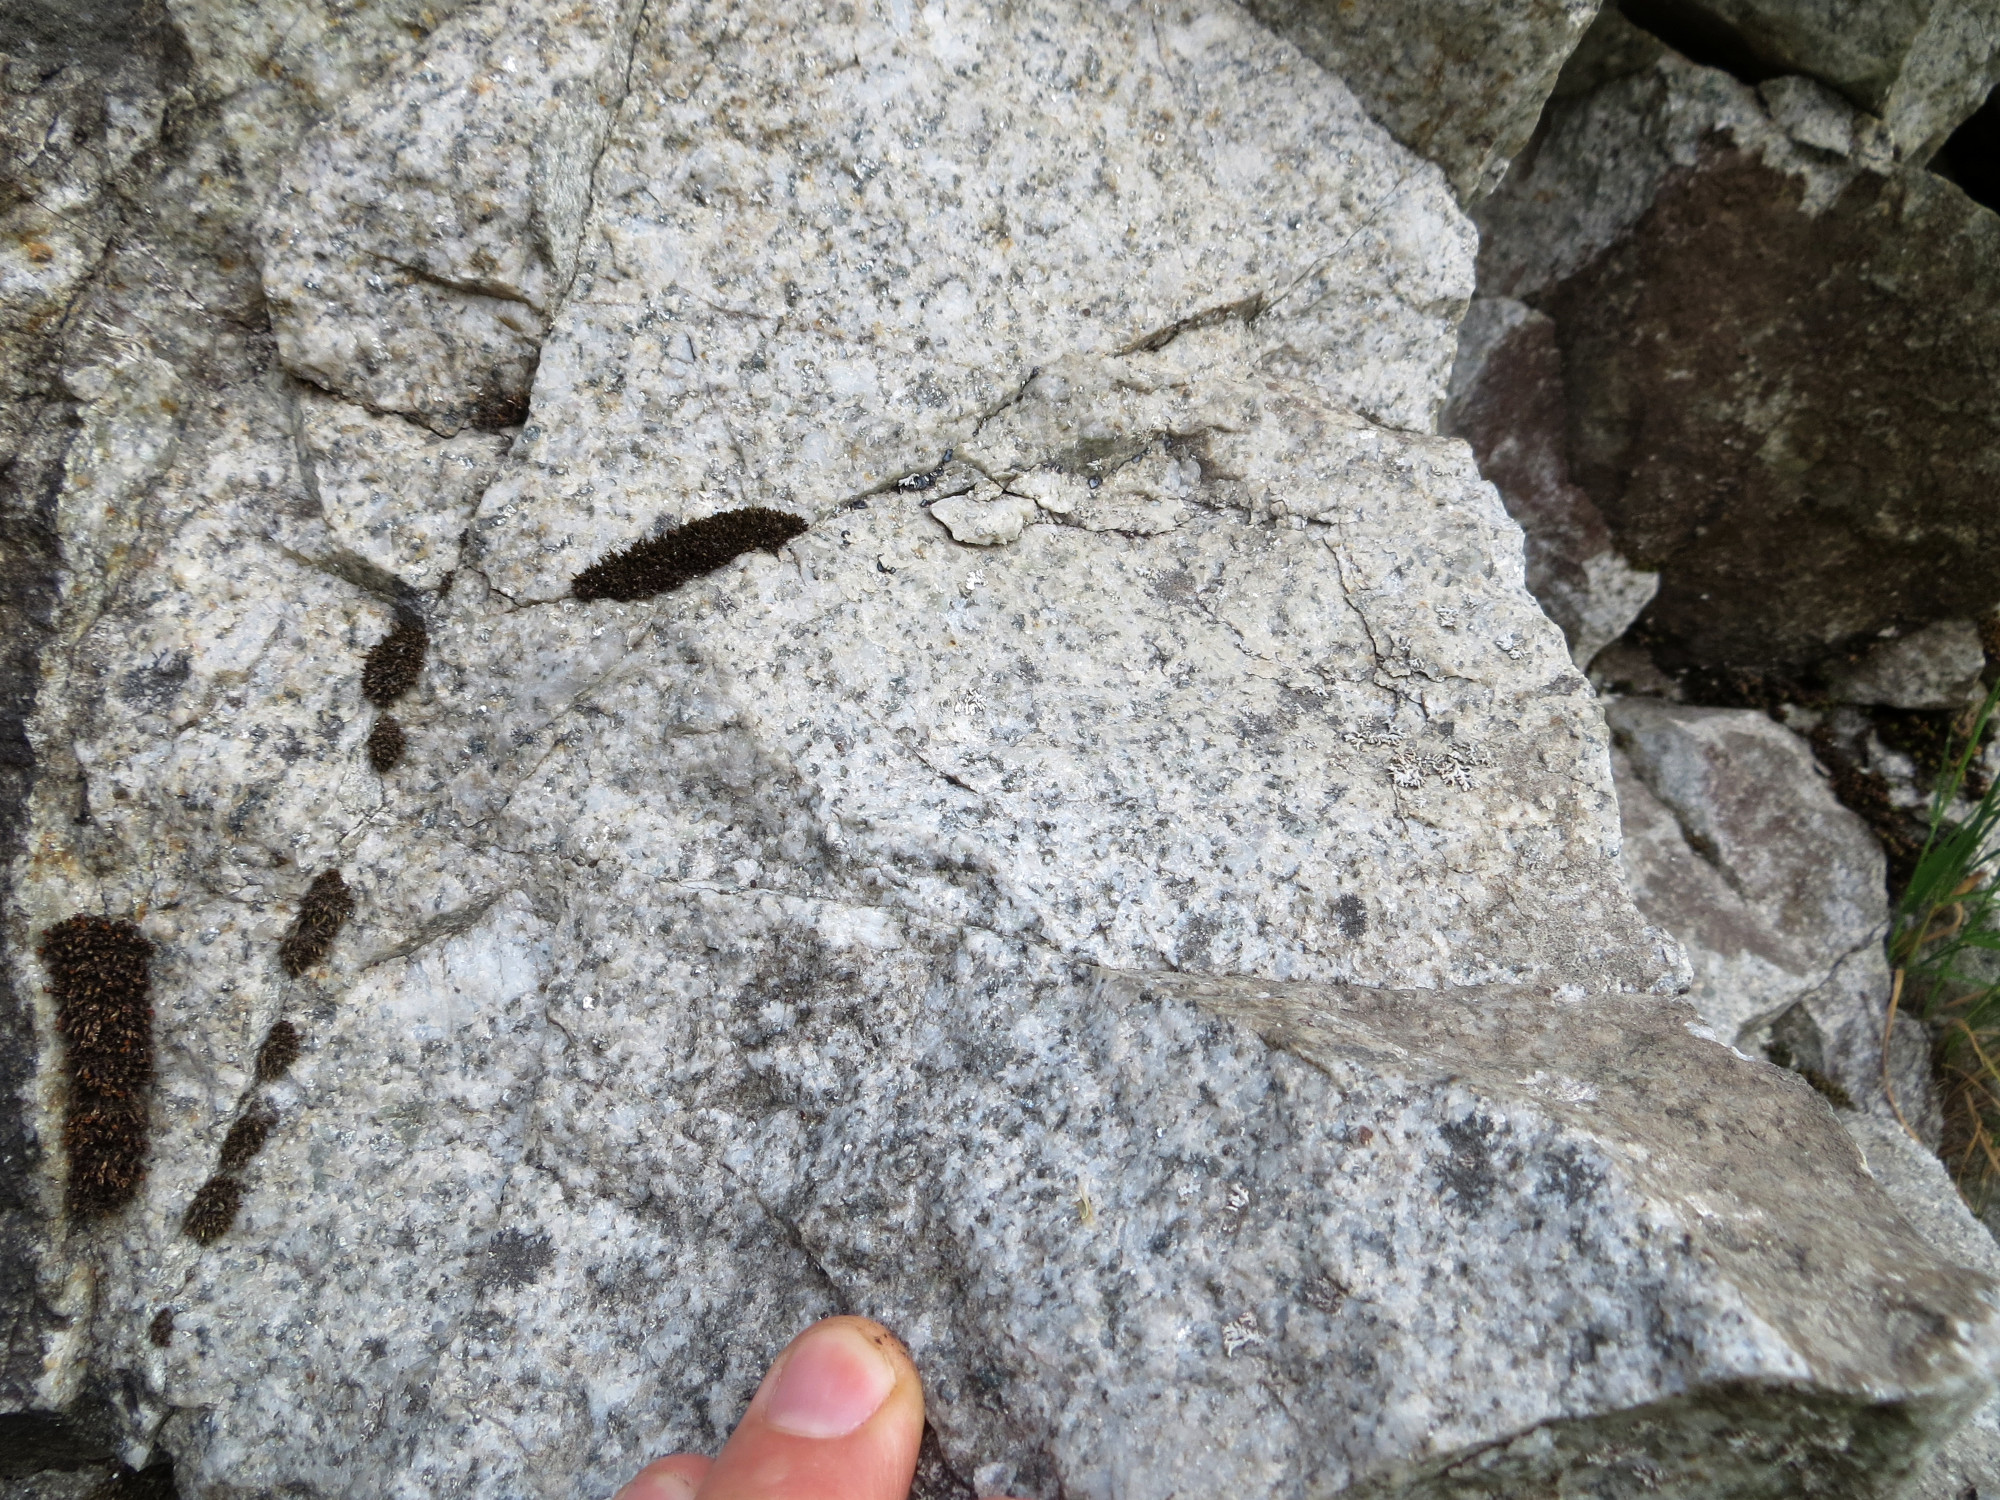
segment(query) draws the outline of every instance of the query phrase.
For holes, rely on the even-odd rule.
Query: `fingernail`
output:
[[[769,1425],[791,1435],[817,1439],[842,1438],[860,1427],[880,1408],[895,1385],[896,1369],[860,1330],[844,1322],[811,1329],[788,1353],[777,1373],[762,1416]]]

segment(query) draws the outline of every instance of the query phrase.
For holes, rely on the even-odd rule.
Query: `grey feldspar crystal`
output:
[[[1490,190],[1504,174],[1513,156],[1529,141],[1541,108],[1565,63],[1598,12],[1600,0],[1533,0],[1499,5],[1489,0],[1411,0],[1395,5],[1356,4],[1341,0],[1249,0],[1247,8],[1345,81],[1370,112],[1402,142],[1441,165],[1458,193],[1472,199]]]
[[[575,53],[506,39],[560,37],[562,4],[466,7],[298,146],[279,107],[194,121],[189,152],[237,143],[246,198],[266,193],[273,341],[188,313],[150,281],[111,279],[91,312],[120,339],[72,349],[87,399],[55,513],[68,560],[32,730],[41,764],[6,937],[45,1042],[26,1104],[50,1142],[62,1101],[32,934],[77,909],[134,913],[158,945],[153,1169],[129,1213],[40,1245],[39,1293],[63,1319],[34,1350],[49,1405],[108,1390],[131,1459],[164,1448],[190,1495],[604,1495],[650,1455],[720,1441],[769,1355],[808,1318],[844,1307],[889,1319],[918,1355],[945,1461],[964,1483],[1043,1496],[1518,1494],[1562,1481],[1616,1493],[1882,1494],[1988,1392],[1996,1353],[1993,1286],[1916,1243],[1803,1083],[1718,1045],[1671,994],[1688,976],[1623,884],[1605,725],[1560,636],[1524,588],[1520,536],[1462,444],[1432,435],[1474,244],[1440,174],[1393,144],[1330,76],[1232,8],[1064,3],[820,9],[655,2],[633,32],[569,273],[537,226],[532,142],[619,32],[588,10]],[[788,508],[810,529],[652,601],[578,603],[575,572],[660,528],[751,503]],[[395,778],[367,769],[361,658],[412,607],[430,630]],[[519,360],[452,267],[461,247],[540,320],[533,399],[516,442],[459,431]],[[236,1118],[275,1115],[231,1232],[204,1248],[177,1228]],[[315,874],[333,867],[357,904],[323,965],[287,980],[278,949]],[[430,136],[443,76],[482,82],[480,131],[525,155],[461,164]],[[492,204],[463,248],[375,194],[405,163],[413,202]],[[223,277],[192,234],[136,245],[190,276]],[[256,1079],[259,1045],[280,1018],[303,1040],[282,1078]],[[462,543],[464,445],[497,469]],[[371,271],[395,243],[426,276]]]

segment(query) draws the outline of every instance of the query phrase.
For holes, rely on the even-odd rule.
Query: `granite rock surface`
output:
[[[1525,580],[1521,533],[1461,442],[1434,435],[1475,246],[1442,173],[1396,144],[1324,69],[1232,7],[946,4],[808,8],[684,1],[628,9],[500,0],[378,20],[300,5],[282,33],[230,10],[182,26],[203,99],[61,345],[69,414],[46,509],[61,548],[29,732],[37,763],[4,936],[39,1047],[19,1098],[35,1140],[33,1401],[100,1416],[130,1464],[169,1454],[188,1495],[608,1494],[648,1456],[718,1444],[771,1353],[812,1316],[849,1309],[889,1320],[917,1354],[951,1493],[1508,1495],[1555,1484],[1886,1496],[1989,1395],[2000,1350],[1995,1283],[1916,1240],[1805,1083],[1722,1046],[1681,1000],[1686,960],[1631,900],[1602,714]],[[60,1219],[62,1081],[33,934],[77,910],[131,916],[157,944],[152,1166],[134,1207],[95,1226]],[[785,509],[807,529],[655,599],[579,602],[579,570],[680,524],[751,504]],[[414,617],[428,642],[393,772],[370,769],[362,659]],[[328,869],[355,901],[324,959],[288,976],[279,947]],[[241,1206],[211,1243],[181,1232],[194,1193],[226,1166]],[[224,1161],[243,1120],[269,1122],[259,1151]]]
[[[440,25],[402,67],[340,105],[335,120],[313,132],[286,170],[262,224],[263,285],[284,365],[293,375],[371,409],[417,417],[448,437],[465,427],[518,426],[551,310],[573,274],[596,160],[623,93],[639,0],[559,6],[522,0],[467,8]]]
[[[1837,0],[1673,0],[1667,4],[1644,3],[1631,7],[1633,14],[1676,39],[1698,40],[1750,71],[1815,79],[1884,123],[1901,157],[1921,164],[1932,156],[1954,128],[1984,102],[1996,79],[1996,50],[2000,50],[2000,7],[1988,0],[1885,0],[1859,6]]]
[[[1878,1111],[1843,1112],[1840,1120],[1865,1160],[1869,1171],[1921,1239],[1958,1263],[2000,1276],[2000,1252],[1987,1228],[1967,1208],[1943,1163],[1901,1126]],[[1984,1492],[2000,1473],[2000,1400],[1986,1405],[1943,1445],[1910,1486],[1909,1500],[1964,1500],[1968,1492]]]
[[[1439,164],[1461,196],[1471,201],[1492,190],[1533,132],[1539,113],[1566,61],[1598,13],[1600,0],[1534,0],[1521,4],[1497,5],[1478,0],[1421,0],[1394,6],[1340,4],[1333,0],[1251,0],[1247,8],[1348,84],[1370,113],[1407,146]]]

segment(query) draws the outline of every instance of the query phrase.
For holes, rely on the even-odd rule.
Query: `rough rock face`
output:
[[[1658,590],[1658,575],[1635,570],[1616,550],[1608,527],[1590,496],[1570,480],[1566,450],[1568,406],[1552,321],[1521,303],[1505,298],[1480,298],[1473,303],[1462,326],[1448,404],[1441,418],[1441,429],[1470,443],[1484,477],[1497,487],[1509,512],[1525,531],[1526,579],[1530,589],[1563,631],[1579,669],[1586,669],[1602,647],[1623,635]]]
[[[1987,1229],[1971,1214],[1941,1162],[1892,1120],[1877,1112],[1843,1112],[1839,1118],[1865,1159],[1870,1172],[1923,1241],[1963,1265],[2000,1277],[2000,1251]],[[1966,1500],[1967,1492],[1984,1492],[2000,1474],[2000,1401],[1994,1401],[1952,1436],[1911,1486],[1908,1500]]]
[[[1624,832],[1623,862],[1640,908],[1686,948],[1696,978],[1689,997],[1723,1038],[1761,1055],[1770,1025],[1794,1006],[1803,1007],[1813,1042],[1789,1043],[1804,1065],[1837,1081],[1850,1097],[1862,1100],[1880,1091],[1880,1031],[1890,983],[1882,945],[1889,913],[1882,850],[1859,817],[1839,804],[1816,771],[1807,743],[1760,712],[1690,707],[1631,697],[1605,708],[1619,749],[1614,759]]]
[[[1627,9],[1671,37],[1698,40],[1742,59],[1758,71],[1815,78],[1885,123],[1900,155],[1920,163],[1928,159],[1958,123],[1980,106],[1995,83],[1996,41],[2000,41],[2000,7],[1991,0],[1875,0],[1858,6],[1833,0],[1641,0]]]
[[[1661,571],[1660,591],[1643,620],[1665,661],[1796,673],[1860,638],[1983,613],[1997,597],[1985,559],[1996,541],[1992,494],[2000,398],[1980,366],[2000,315],[2000,218],[1932,173],[1893,167],[1878,126],[1806,79],[1775,80],[1761,93],[1669,54],[1645,69],[1553,106],[1540,151],[1483,209],[1482,292],[1518,297],[1553,318],[1568,393],[1570,477],[1594,500],[1633,563]]]
[[[1491,190],[1531,135],[1542,107],[1566,60],[1598,12],[1600,0],[1539,0],[1499,6],[1476,0],[1419,0],[1392,6],[1355,5],[1334,0],[1249,0],[1248,9],[1348,83],[1365,107],[1403,143],[1442,166],[1457,192],[1471,200]]]
[[[344,105],[332,124],[317,131],[288,169],[263,227],[264,286],[284,363],[293,374],[373,409],[419,417],[442,433],[519,424],[549,311],[573,275],[593,166],[623,91],[639,0],[555,7],[521,1],[473,6],[439,27],[408,66]]]
[[[489,582],[515,600],[559,598],[582,566],[654,525],[734,505],[780,504],[811,515],[933,469],[986,415],[1006,409],[1036,370],[1060,358],[1160,353],[1216,365],[1223,379],[1283,378],[1393,428],[1429,430],[1450,364],[1447,340],[1469,292],[1473,237],[1428,169],[1402,153],[1355,147],[1367,124],[1346,90],[1290,48],[1229,13],[1187,13],[1160,32],[1155,62],[1114,65],[1110,44],[1003,23],[980,6],[927,10],[901,34],[862,28],[867,64],[833,69],[822,59],[853,43],[838,20],[802,17],[792,59],[730,7],[691,5],[659,12],[654,34],[676,27],[688,45],[636,61],[626,122],[598,165],[602,244],[546,346],[518,467],[488,492],[479,520]],[[1108,473],[1133,454],[1088,449],[1097,437],[1079,430],[1080,450],[1033,458]],[[630,435],[617,452],[602,443],[607,423]],[[1180,80],[1199,79],[1200,108]]]
[[[953,1484],[1030,1495],[1515,1495],[1558,1484],[1886,1496],[1992,1389],[2000,1291],[1912,1237],[1806,1084],[1721,1047],[1677,999],[1685,966],[1626,890],[1602,716],[1524,580],[1519,533],[1461,443],[1433,435],[1474,248],[1441,174],[1395,145],[1329,74],[1231,7],[949,4],[818,9],[680,0],[627,9],[494,2],[439,16],[378,66],[345,30],[301,75],[350,81],[320,127],[253,83],[192,123],[157,193],[184,192],[228,139],[244,156],[203,233],[139,226],[121,252],[237,298],[221,319],[140,278],[106,277],[67,356],[80,409],[51,509],[66,563],[31,733],[40,765],[5,935],[44,1040],[51,1026],[33,935],[78,910],[133,916],[155,945],[154,1149],[132,1208],[37,1240],[36,1402],[99,1405],[130,1461],[169,1452],[187,1494],[604,1494],[653,1453],[719,1442],[768,1356],[806,1319],[841,1308],[883,1316],[911,1342]],[[667,528],[750,505],[783,509],[806,530],[653,599],[580,601],[578,572]],[[362,662],[395,629],[423,642],[393,778],[370,768]],[[203,80],[290,45],[212,16],[188,29]],[[46,1041],[24,1102],[54,1142],[61,1075]],[[353,902],[343,927],[300,910],[334,887]],[[63,1165],[52,1155],[34,1190],[53,1218]]]
[[[1978,695],[1986,661],[1981,629],[1971,620],[1942,620],[1904,636],[1876,643],[1849,666],[1828,673],[1828,690],[1840,702],[1914,710],[1957,710]]]

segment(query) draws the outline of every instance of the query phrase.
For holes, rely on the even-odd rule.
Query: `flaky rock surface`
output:
[[[128,248],[234,300],[232,321],[142,278],[106,277],[69,357],[77,411],[48,510],[64,550],[31,730],[40,763],[6,921],[10,952],[71,910],[132,912],[154,943],[157,1068],[151,1168],[133,1207],[87,1232],[60,1222],[61,1159],[37,1176],[35,1400],[68,1411],[92,1396],[130,1461],[170,1453],[188,1495],[607,1495],[649,1456],[719,1443],[769,1356],[808,1318],[843,1309],[885,1318],[918,1357],[947,1475],[982,1494],[1500,1496],[1586,1481],[1694,1493],[1887,1495],[1992,1389],[1996,1287],[1912,1237],[1807,1086],[1718,1044],[1683,1001],[1685,959],[1630,899],[1602,714],[1524,578],[1520,533],[1462,443],[1434,435],[1475,246],[1442,172],[1396,145],[1331,74],[1230,5],[1029,4],[489,3],[436,12],[396,46],[297,6],[298,43],[240,16],[190,25],[192,71],[214,106],[183,137],[185,183],[237,150],[211,233],[136,227]],[[755,504],[796,516],[804,532],[641,601],[575,598],[582,567],[675,525]],[[414,610],[428,647],[394,705],[405,743],[393,777],[370,769],[363,658]],[[329,869],[354,903],[336,941],[287,974],[285,935]],[[181,1228],[215,1173],[240,1186],[207,1243]],[[62,1092],[41,1053],[23,1102],[46,1141]],[[273,71],[335,91],[313,111],[267,80]]]

